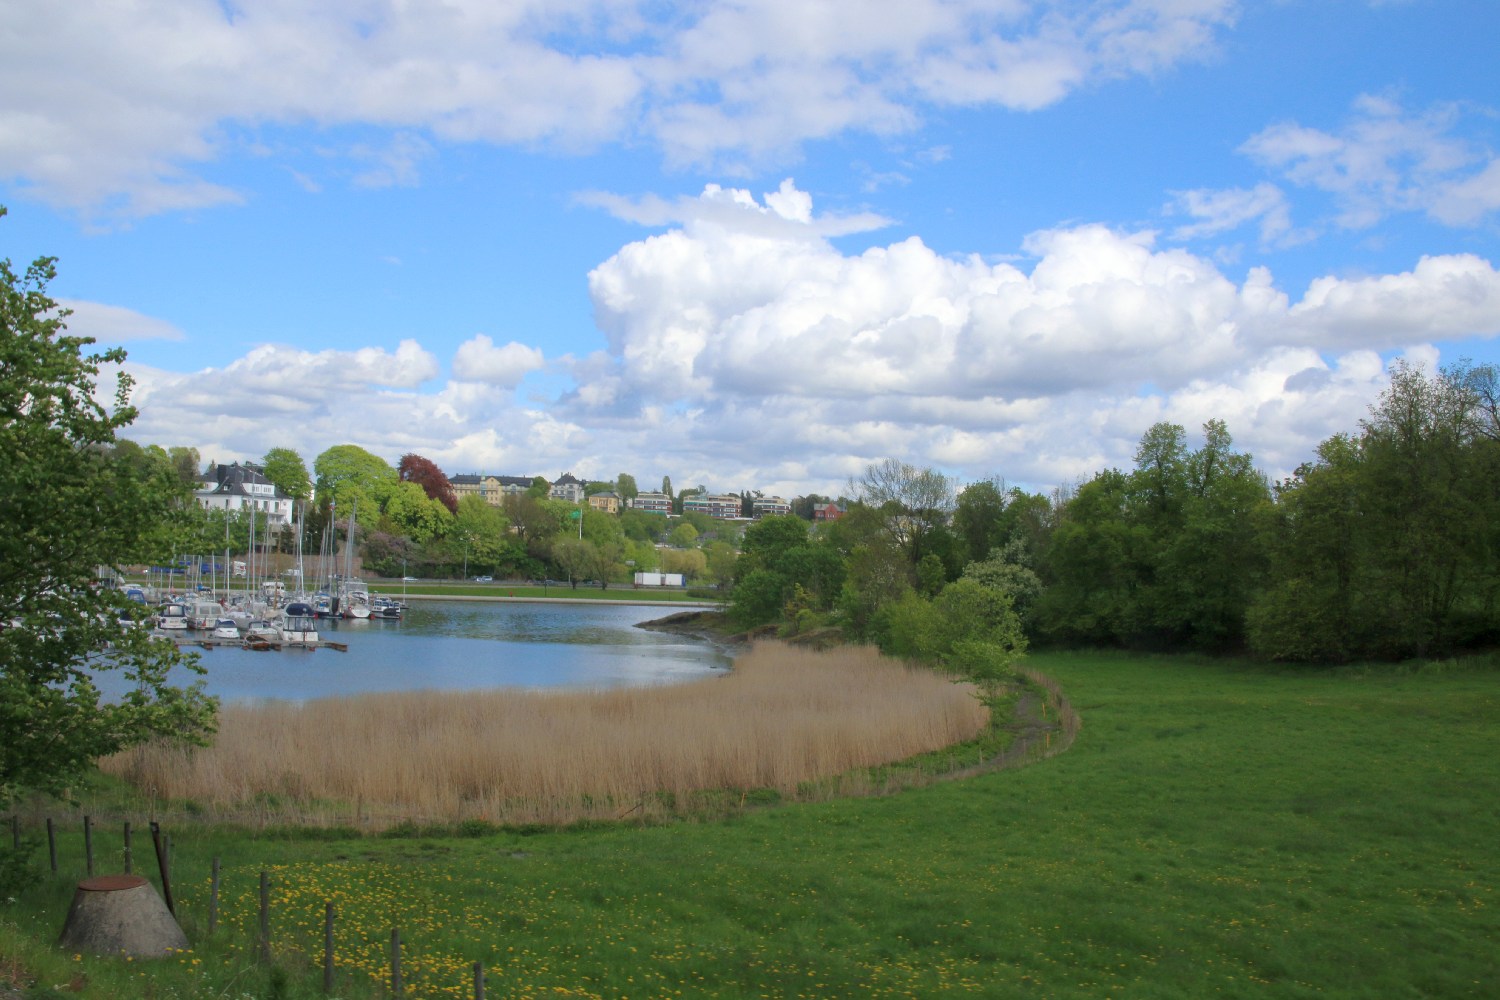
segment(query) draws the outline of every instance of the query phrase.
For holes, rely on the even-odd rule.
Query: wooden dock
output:
[[[259,651],[276,651],[296,649],[303,650],[330,649],[341,652],[348,652],[348,644],[329,640],[321,640],[314,644],[265,639],[243,639],[236,640],[208,637],[174,637],[174,641],[179,649],[196,648],[211,650],[222,647],[249,649]]]

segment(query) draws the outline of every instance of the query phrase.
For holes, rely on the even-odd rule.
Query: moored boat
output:
[[[400,619],[407,605],[392,598],[377,595],[372,598],[370,607],[371,617],[386,619]]]
[[[269,621],[265,619],[252,619],[246,626],[244,630],[244,637],[247,642],[280,642],[282,635],[281,630]]]
[[[156,615],[156,628],[172,631],[185,630],[189,627],[188,611],[184,604],[170,602],[161,606]]]
[[[303,602],[288,603],[283,612],[281,632],[283,645],[316,648],[320,640],[312,606]]]

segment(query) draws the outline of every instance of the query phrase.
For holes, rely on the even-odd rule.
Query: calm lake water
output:
[[[501,688],[607,688],[675,683],[720,673],[730,665],[730,656],[710,643],[635,627],[638,623],[660,618],[685,608],[611,605],[604,602],[573,604],[413,600],[404,620],[319,620],[320,637],[348,645],[348,653],[329,649],[261,652],[229,647],[199,650],[208,692],[228,702],[274,699],[296,701],[352,693],[415,690],[468,690]]]

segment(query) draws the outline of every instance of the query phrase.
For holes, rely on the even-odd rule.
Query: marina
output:
[[[316,643],[294,645],[268,637],[250,639],[255,622],[248,623],[239,641],[214,639],[209,632],[177,631],[157,633],[195,654],[206,673],[201,676],[183,667],[173,671],[172,682],[186,685],[202,680],[206,691],[228,703],[274,700],[298,702],[318,698],[416,690],[599,689],[681,683],[723,675],[733,660],[729,651],[701,639],[636,627],[667,613],[661,606],[585,603],[414,599],[402,619],[318,619]],[[105,694],[123,696],[127,682],[110,671],[97,679]]]

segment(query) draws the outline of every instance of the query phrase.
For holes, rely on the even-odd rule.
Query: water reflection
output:
[[[729,656],[708,642],[636,628],[636,624],[680,609],[614,605],[417,601],[401,621],[359,620],[318,622],[324,638],[349,645],[347,654],[332,650],[261,652],[226,647],[202,652],[208,691],[226,702],[305,699],[362,692],[417,690],[469,690],[493,688],[604,688],[674,683],[713,675],[729,666]]]

